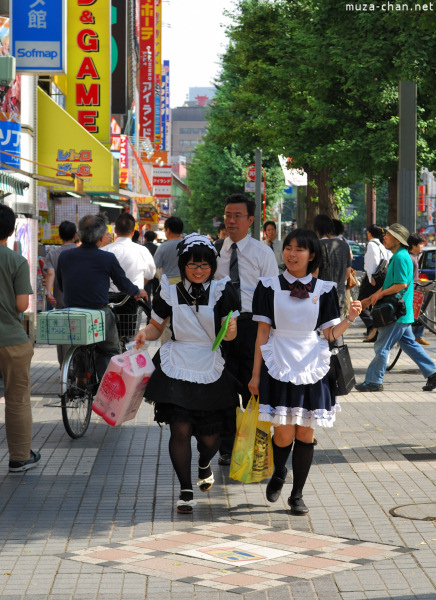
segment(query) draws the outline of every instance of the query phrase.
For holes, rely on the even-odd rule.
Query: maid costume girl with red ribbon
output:
[[[318,271],[322,258],[320,242],[314,232],[296,228],[283,241],[283,255],[286,271],[277,277],[261,278],[254,294],[253,303],[253,320],[259,321],[252,378],[248,386],[251,393],[260,397],[259,419],[271,423],[274,428],[273,442],[274,464],[274,473],[267,486],[266,495],[269,502],[275,502],[279,497],[287,475],[286,463],[294,445],[292,457],[293,487],[288,502],[293,514],[304,515],[309,511],[302,499],[302,493],[312,462],[315,447],[314,430],[315,426],[332,427],[340,407],[331,393],[327,375],[330,365],[330,353],[328,344],[342,335],[362,310],[359,300],[351,302],[349,315],[341,321],[336,287],[336,283],[317,279],[313,274]]]
[[[220,447],[220,433],[227,430],[230,422],[234,421],[238,398],[234,379],[226,369],[220,347],[212,352],[213,343],[222,323],[230,311],[234,311],[224,340],[229,341],[236,337],[236,319],[238,312],[239,299],[228,277],[217,281],[213,279],[217,265],[217,250],[206,236],[193,233],[185,237],[178,246],[179,264],[182,282],[171,286],[164,274],[161,279],[161,285],[154,296],[150,323],[134,338],[140,346],[146,341],[158,339],[169,319],[173,338],[162,346],[154,359],[155,369],[145,391],[146,399],[155,404],[155,422],[169,424],[171,433],[169,444],[170,457],[180,484],[181,491],[177,504],[177,513],[191,514],[195,505],[191,476],[191,436],[196,437],[199,455],[197,485],[202,492],[208,492],[212,487],[215,480],[209,463]]]

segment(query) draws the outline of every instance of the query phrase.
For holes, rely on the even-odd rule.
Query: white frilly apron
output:
[[[267,287],[272,287],[274,291],[274,318],[277,329],[271,328],[270,336],[267,343],[261,347],[262,355],[270,376],[277,380],[298,385],[313,384],[320,380],[328,373],[330,366],[330,353],[327,341],[319,337],[315,329],[318,318],[321,294],[330,290],[336,284],[317,279],[313,293],[309,293],[309,299],[301,299],[290,296],[290,290],[281,290],[279,278],[262,278],[263,284]]]
[[[161,370],[169,377],[181,380],[204,384],[213,383],[219,379],[224,369],[224,360],[219,349],[213,352],[211,347],[216,336],[215,330],[214,307],[230,278],[229,277],[216,281],[210,281],[209,301],[207,305],[200,305],[196,313],[196,307],[178,303],[177,290],[177,285],[169,285],[168,280],[164,274],[161,279],[161,298],[172,307],[172,324],[175,340],[170,340],[160,348]]]

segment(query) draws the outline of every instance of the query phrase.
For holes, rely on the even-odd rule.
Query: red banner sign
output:
[[[139,46],[140,50],[139,65],[139,87],[138,91],[139,95],[139,136],[142,138],[148,138],[153,144],[155,131],[155,88],[154,90],[155,79],[155,0],[141,0],[139,20]]]

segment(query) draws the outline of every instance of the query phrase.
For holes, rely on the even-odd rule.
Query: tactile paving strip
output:
[[[139,538],[120,543],[94,547],[62,555],[63,558],[140,574],[168,579],[240,594],[263,590],[288,584],[297,580],[308,579],[354,568],[375,561],[398,557],[398,553],[411,552],[408,548],[326,536],[292,530],[278,530],[271,527],[249,523],[214,523],[197,527],[181,532],[171,531],[160,535]]]

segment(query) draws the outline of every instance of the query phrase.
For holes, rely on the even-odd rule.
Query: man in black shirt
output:
[[[118,338],[114,313],[107,305],[109,301],[108,294],[111,278],[120,291],[127,295],[137,297],[146,297],[145,291],[140,289],[127,278],[116,257],[113,253],[100,251],[107,229],[104,218],[98,215],[85,215],[79,222],[78,230],[80,239],[82,243],[80,247],[65,251],[60,255],[56,272],[59,287],[63,294],[65,307],[74,307],[92,309],[99,309],[105,311],[105,341],[97,344],[96,368],[100,379],[102,377],[111,357],[119,353]]]

